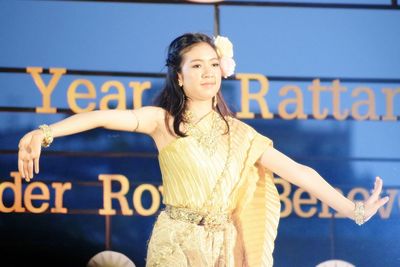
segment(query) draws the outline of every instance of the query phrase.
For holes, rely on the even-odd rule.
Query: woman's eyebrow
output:
[[[199,59],[194,59],[189,62],[191,63],[197,61],[205,62],[203,61],[205,60]],[[208,61],[217,60],[218,60],[218,58],[212,58]]]

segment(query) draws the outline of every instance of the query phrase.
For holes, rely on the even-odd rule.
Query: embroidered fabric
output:
[[[228,138],[222,138],[214,154],[210,158],[194,138],[188,137],[178,139],[161,151],[158,157],[163,181],[163,204],[192,210],[202,214],[209,214],[217,211],[231,214],[232,220],[226,223],[225,227],[216,231],[208,231],[207,227],[183,220],[173,219],[164,210],[160,213],[154,226],[148,246],[147,262],[146,266],[211,266],[225,267],[242,266],[273,266],[272,254],[279,221],[280,207],[279,195],[276,189],[271,172],[256,163],[262,154],[273,143],[270,139],[259,134],[251,127],[236,119],[232,119],[230,125],[232,148],[232,157],[224,179],[214,192],[218,178],[224,168],[227,156]],[[201,120],[197,126],[206,127],[210,125],[211,116],[207,116]],[[212,206],[204,205],[211,192],[213,196]]]
[[[221,231],[225,229],[227,223],[231,222],[231,215],[228,213],[203,213],[194,211],[189,209],[176,207],[167,205],[165,211],[171,219],[187,222],[198,225],[204,226],[206,231],[214,232]]]

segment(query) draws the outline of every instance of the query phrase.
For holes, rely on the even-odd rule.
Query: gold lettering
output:
[[[291,187],[290,183],[285,180],[281,178],[275,178],[274,181],[275,185],[281,185],[283,189],[281,194],[279,195],[281,203],[282,201],[284,205],[284,208],[282,209],[280,214],[281,218],[284,218],[290,215],[292,211],[292,203],[290,199],[289,200],[289,196],[291,192]]]
[[[142,96],[144,91],[151,88],[151,83],[150,81],[146,81],[144,82],[130,82],[129,85],[133,90],[133,98],[134,96],[133,103],[133,108],[136,109],[142,107]]]
[[[21,184],[22,179],[19,173],[20,172],[10,172],[10,176],[14,178],[14,183],[8,182],[4,182],[0,184],[0,212],[6,213],[17,212],[23,212],[26,210],[25,209],[22,205],[22,188]],[[14,203],[10,207],[6,207],[3,202],[3,196],[4,192],[7,188],[11,189],[13,191],[14,195]]]
[[[67,73],[65,68],[50,68],[49,71],[53,75],[50,80],[49,84],[46,86],[40,74],[44,71],[41,67],[27,67],[26,70],[27,73],[30,73],[37,87],[42,95],[42,106],[36,108],[36,113],[56,113],[57,109],[51,106],[51,95],[63,74]]]
[[[126,108],[126,94],[124,86],[118,81],[108,81],[103,84],[101,88],[101,92],[105,93],[109,91],[111,86],[117,89],[118,93],[116,94],[110,94],[103,97],[100,102],[100,109],[103,110],[108,110],[109,108],[109,102],[113,100],[117,100],[117,105],[116,109],[120,109],[125,110]]]
[[[54,213],[62,213],[66,214],[68,211],[68,209],[64,207],[63,206],[63,202],[64,194],[66,190],[70,190],[72,187],[71,182],[63,183],[57,183],[55,182],[51,184],[52,186],[55,190],[55,207],[53,208],[51,208],[51,212]]]
[[[341,114],[340,109],[340,98],[341,92],[346,92],[348,88],[340,86],[340,82],[339,80],[335,80],[333,81],[333,85],[331,88],[333,96],[333,115],[335,119],[340,120],[344,120],[348,117],[349,113],[349,109],[345,109],[343,114]]]
[[[242,93],[241,101],[241,105],[242,111],[237,113],[237,117],[243,119],[247,119],[254,118],[255,114],[252,112],[250,112],[250,100],[256,100],[260,106],[262,118],[269,119],[273,118],[273,114],[269,110],[268,105],[264,97],[268,93],[269,87],[269,82],[267,78],[263,75],[259,74],[250,74],[238,73],[235,77],[241,80],[241,95]],[[262,88],[256,93],[250,93],[250,80],[255,80],[259,82]]]
[[[278,108],[280,116],[284,119],[295,119],[293,118],[301,119],[305,119],[308,117],[307,116],[304,112],[304,106],[303,95],[301,90],[299,87],[292,85],[289,85],[282,87],[278,94],[281,96],[286,96],[289,91],[293,91],[294,92],[296,96],[295,98],[291,98],[285,99],[281,101]],[[296,108],[294,112],[290,114],[287,112],[286,107],[290,104],[295,104]]]
[[[77,79],[79,80],[74,80],[70,85],[67,92],[67,98],[70,109],[75,113],[80,113],[94,110],[96,106],[97,105],[93,102],[89,102],[89,104],[84,108],[79,107],[76,102],[77,99],[94,99],[96,96],[96,91],[94,86],[92,82],[88,80],[84,79]],[[87,93],[77,93],[76,91],[79,85],[81,85],[85,86],[88,91]]]
[[[375,97],[374,93],[371,88],[363,87],[359,87],[352,91],[352,96],[355,97],[359,96],[359,94],[363,92],[367,94],[368,98],[367,100],[361,100],[357,102],[355,102],[352,106],[352,116],[357,120],[368,120],[366,119],[375,120],[379,120],[379,116],[376,115],[375,106]],[[360,115],[359,111],[359,107],[365,105],[368,107],[367,112],[365,115]]]
[[[322,109],[324,110],[320,114],[320,92],[324,91],[328,91],[326,86],[322,86],[320,85],[320,81],[319,79],[315,79],[312,81],[312,85],[307,88],[312,92],[312,107],[314,119],[315,118],[319,120],[322,120],[326,118],[328,114],[328,112],[327,108]]]
[[[388,121],[388,120],[392,121],[396,121],[398,117],[393,114],[394,112],[393,108],[394,104],[394,97],[395,95],[400,93],[400,88],[394,89],[387,88],[383,88],[382,91],[385,94],[386,98],[386,115],[381,119]]]
[[[33,213],[41,213],[47,210],[50,204],[46,202],[38,206],[40,207],[36,207],[32,204],[32,200],[49,200],[49,190],[45,183],[39,182],[33,182],[28,185],[25,190],[24,197],[24,203],[27,210]],[[36,188],[38,188],[40,192],[39,194],[34,194],[33,191]]]
[[[317,198],[311,195],[307,192],[301,188],[300,188],[295,191],[295,192],[293,196],[293,205],[295,213],[299,216],[305,218],[309,218],[316,214],[317,209],[315,208],[317,207],[311,207],[308,211],[304,211],[301,209],[301,205],[304,204],[316,204],[317,202]],[[310,198],[303,198],[301,197],[303,193],[307,194]]]
[[[136,189],[133,194],[133,203],[135,208],[138,213],[139,214],[143,216],[149,216],[155,214],[158,209],[160,205],[160,195],[158,192],[156,187],[150,184],[140,184]],[[146,209],[143,207],[142,202],[142,196],[144,191],[146,191],[150,192],[152,201],[150,208]]]
[[[122,215],[132,215],[134,211],[130,209],[127,200],[125,196],[129,190],[129,180],[125,176],[121,175],[99,175],[99,180],[103,181],[103,207],[105,208],[99,210],[100,215],[116,215],[116,210],[112,208],[112,199],[117,199],[121,207]],[[118,182],[122,189],[118,192],[112,192],[112,181]]]

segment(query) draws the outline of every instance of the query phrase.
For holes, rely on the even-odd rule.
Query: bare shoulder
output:
[[[146,106],[136,109],[132,110],[138,118],[140,122],[138,129],[135,131],[151,135],[152,136],[158,132],[164,121],[165,116],[166,112],[163,108],[155,106]]]
[[[133,131],[150,135],[156,130],[159,123],[163,117],[163,109],[159,107],[153,106],[146,106],[134,109],[122,110],[118,109],[108,110],[102,110],[96,111],[92,114],[97,114],[101,119],[102,123],[102,127],[113,130],[128,131]]]
[[[168,116],[168,123],[169,127],[172,127],[173,122],[174,118],[173,116],[168,113],[168,111],[161,107],[151,106],[147,107],[151,110],[153,118],[154,119],[157,121],[157,128],[155,132],[155,135],[162,135],[167,134],[168,130],[167,132],[166,117]]]
[[[152,116],[151,118],[157,120],[163,120],[165,117],[166,110],[160,107],[154,106],[145,106],[136,110],[141,110],[139,111],[143,112],[147,114],[145,115]]]
[[[180,137],[173,133],[173,128],[174,116],[168,113],[168,111],[160,107],[151,107],[153,108],[154,116],[157,122],[157,126],[155,130],[151,135],[151,136],[155,142],[156,145],[158,150],[161,151],[163,148],[176,139]],[[166,124],[166,119],[168,115],[168,121]]]

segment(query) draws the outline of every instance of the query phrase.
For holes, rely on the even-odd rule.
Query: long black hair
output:
[[[183,55],[194,45],[200,43],[208,43],[216,52],[216,48],[212,39],[208,35],[201,33],[186,33],[173,40],[169,46],[168,53],[166,61],[167,71],[165,83],[162,91],[155,100],[155,105],[161,107],[167,111],[165,118],[165,123],[168,130],[172,135],[174,135],[169,125],[169,120],[170,116],[174,116],[173,129],[175,134],[181,137],[185,137],[187,135],[179,129],[180,122],[186,122],[183,115],[187,108],[187,97],[178,83],[178,74],[181,70],[181,66]],[[214,108],[225,122],[227,126],[227,134],[229,131],[229,125],[226,119],[226,116],[233,117],[233,114],[228,107],[223,98],[221,91],[220,89],[217,94],[217,106]]]

